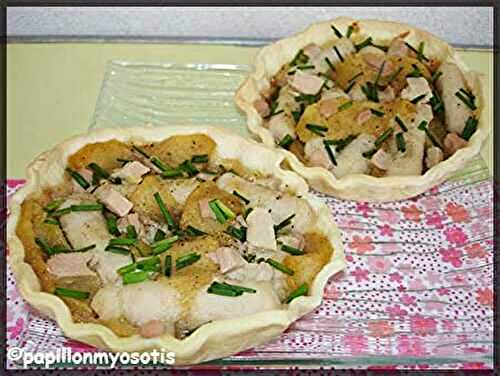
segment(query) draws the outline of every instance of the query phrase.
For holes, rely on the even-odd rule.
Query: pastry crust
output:
[[[18,288],[23,297],[35,308],[56,321],[66,336],[102,349],[114,351],[149,351],[156,348],[176,352],[176,364],[192,364],[227,356],[264,343],[279,336],[291,323],[315,308],[321,303],[324,287],[331,276],[346,267],[341,238],[328,206],[308,192],[307,183],[296,174],[281,168],[284,155],[253,141],[246,140],[225,130],[209,127],[173,127],[110,128],[71,138],[37,157],[27,168],[27,183],[12,198],[9,204],[9,215],[7,227],[7,240],[10,254],[8,260],[16,278]],[[48,186],[56,185],[62,182],[67,161],[70,156],[87,144],[115,139],[124,142],[156,142],[174,135],[202,133],[212,138],[217,145],[216,153],[219,157],[237,159],[247,168],[277,177],[281,180],[282,186],[302,196],[310,205],[318,217],[315,231],[326,235],[334,251],[330,260],[317,275],[310,289],[310,296],[296,298],[284,309],[257,313],[246,317],[212,322],[202,326],[185,339],[179,340],[170,335],[147,339],[140,336],[120,337],[104,325],[74,322],[69,309],[58,296],[41,291],[40,283],[31,266],[24,261],[24,248],[15,231],[20,217],[22,203],[27,196]]]
[[[322,192],[339,198],[373,202],[396,201],[415,196],[446,180],[450,175],[464,167],[467,162],[480,152],[481,146],[489,131],[484,86],[484,77],[470,70],[450,45],[427,32],[399,23],[374,20],[357,20],[342,17],[312,25],[304,31],[293,36],[264,47],[256,56],[254,71],[238,90],[235,96],[236,105],[247,115],[247,126],[250,132],[255,135],[266,145],[276,147],[271,132],[263,126],[263,118],[252,105],[254,101],[261,98],[260,92],[270,88],[270,79],[278,73],[282,66],[292,60],[298,51],[310,43],[321,45],[331,40],[333,35],[330,25],[334,24],[341,33],[345,34],[348,26],[357,21],[360,32],[379,40],[389,40],[403,33],[408,33],[405,39],[412,45],[424,40],[426,48],[426,55],[431,58],[436,58],[443,62],[453,62],[460,68],[469,87],[477,94],[479,121],[477,129],[469,141],[466,147],[455,152],[452,156],[428,170],[425,174],[417,176],[401,176],[377,177],[361,174],[355,174],[337,178],[325,168],[305,166],[293,153],[280,148],[291,168],[305,178],[312,187]]]

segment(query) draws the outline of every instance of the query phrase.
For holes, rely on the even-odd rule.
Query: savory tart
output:
[[[330,276],[344,268],[345,264],[340,236],[327,206],[309,193],[305,181],[294,173],[280,168],[284,155],[262,145],[216,128],[152,127],[103,130],[74,138],[39,156],[29,167],[27,184],[11,198],[8,225],[9,259],[21,293],[29,303],[56,320],[67,336],[99,347],[116,351],[136,351],[162,348],[176,352],[176,363],[194,363],[225,356],[265,342],[278,335],[291,323],[320,304],[324,286]]]
[[[369,201],[383,201],[407,198],[420,193],[443,180],[477,153],[487,133],[482,88],[478,75],[470,71],[449,45],[428,33],[402,24],[374,21],[355,21],[344,17],[313,25],[304,32],[262,48],[256,59],[254,72],[240,88],[235,97],[236,102],[247,115],[248,128],[267,145],[274,145],[286,151],[287,158],[291,166],[308,180],[314,188],[341,198]]]

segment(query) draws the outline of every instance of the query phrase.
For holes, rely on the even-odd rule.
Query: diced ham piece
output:
[[[311,43],[309,44],[303,48],[303,51],[305,55],[312,59],[321,53],[321,47],[318,45],[314,43]]]
[[[256,207],[250,213],[247,218],[248,229],[247,230],[247,240],[250,245],[260,248],[275,250],[277,249],[273,220],[271,214],[266,210],[262,208]]]
[[[165,332],[165,326],[163,322],[159,320],[151,320],[140,326],[139,331],[139,333],[142,337],[147,338],[151,338],[158,337],[164,334]]]
[[[122,168],[115,172],[110,176],[114,177],[118,177],[126,181],[131,184],[136,184],[140,183],[143,175],[147,174],[151,169],[138,161],[133,161],[126,164]]]
[[[380,70],[383,64],[383,70],[382,68],[381,76],[385,77],[389,75],[394,72],[394,64],[389,60],[385,60],[385,55],[375,54],[363,54],[363,58],[367,65],[376,70]]]
[[[407,83],[407,87],[401,91],[401,98],[406,99],[410,101],[420,96],[425,94],[425,97],[418,102],[419,104],[427,102],[432,98],[433,94],[428,82],[424,77],[409,77],[406,79]]]
[[[337,112],[338,108],[338,100],[334,99],[323,99],[319,104],[319,108],[320,114],[326,118],[328,118]]]
[[[270,109],[268,104],[266,100],[262,99],[259,99],[253,102],[254,107],[261,116],[264,117],[268,116],[270,113]]]
[[[93,253],[89,252],[73,252],[69,253],[60,253],[50,257],[47,263],[47,268],[48,272],[58,278],[69,277],[78,277],[97,276],[94,271],[90,270],[87,264],[93,256]]]
[[[95,191],[96,197],[111,211],[121,217],[127,215],[134,205],[125,197],[108,184],[104,184]]]
[[[444,140],[444,148],[447,155],[452,155],[458,150],[467,146],[468,142],[459,136],[455,133],[452,132],[447,134]]]
[[[409,50],[405,43],[404,39],[398,37],[394,39],[393,39],[389,47],[387,52],[387,56],[398,56],[402,57],[407,56]]]
[[[209,199],[201,199],[198,203],[201,216],[203,217],[201,218],[209,218],[216,219],[216,217],[214,213],[211,209],[209,205]]]
[[[246,262],[237,250],[233,248],[227,247],[219,247],[214,253],[210,253],[209,256],[215,263],[219,265],[221,273],[225,273],[243,266],[247,263]]]
[[[325,80],[317,76],[302,72],[303,71],[299,70],[295,72],[291,85],[294,88],[304,94],[313,95],[317,94],[323,85]]]
[[[372,112],[368,109],[359,113],[356,119],[356,120],[358,124],[362,124],[369,120],[371,118],[372,114]]]
[[[443,152],[439,147],[434,146],[426,150],[426,156],[425,163],[428,169],[429,169],[436,165],[442,161],[444,157]]]
[[[293,138],[295,138],[295,133],[293,120],[290,116],[285,113],[281,113],[276,115],[271,118],[268,124],[269,129],[274,139],[278,142],[282,140],[286,135],[290,135]]]
[[[391,162],[391,157],[384,149],[380,148],[371,158],[370,160],[373,165],[378,168],[382,170],[386,170],[388,169]]]

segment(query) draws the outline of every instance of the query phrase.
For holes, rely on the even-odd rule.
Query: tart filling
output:
[[[220,320],[243,318],[259,313],[285,309],[297,298],[310,296],[317,275],[335,258],[343,266],[342,250],[334,248],[328,237],[320,228],[321,219],[316,208],[277,177],[248,167],[236,159],[221,156],[213,139],[204,134],[175,135],[152,143],[112,140],[86,144],[68,157],[62,182],[31,193],[22,201],[15,232],[24,249],[24,261],[35,271],[42,291],[59,296],[68,307],[74,322],[102,324],[121,337],[140,336],[147,339],[167,335],[182,339],[203,325]]]

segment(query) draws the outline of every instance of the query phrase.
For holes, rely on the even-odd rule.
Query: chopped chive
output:
[[[220,284],[218,285],[214,285],[215,282],[211,284],[207,290],[208,293],[223,296],[235,297],[243,294],[243,292],[228,288]]]
[[[292,255],[303,255],[306,253],[302,250],[297,248],[284,244],[281,246],[281,250]]]
[[[227,220],[226,216],[224,214],[221,209],[220,209],[216,203],[216,200],[213,200],[209,202],[209,206],[212,211],[214,214],[218,222],[223,223],[225,223]]]
[[[253,210],[254,209],[250,207],[246,209],[243,215],[243,216],[245,220],[248,216]]]
[[[192,164],[190,160],[186,160],[177,167],[188,174],[188,176],[192,177],[199,173],[199,170]]]
[[[283,138],[278,144],[280,146],[285,149],[288,149],[290,146],[294,141],[294,139],[289,135],[291,134],[286,134]]]
[[[477,107],[474,103],[474,97],[465,97],[461,91],[457,91],[455,94],[469,109],[473,111],[477,109]]]
[[[295,96],[295,98],[294,98],[296,102],[304,102],[310,105],[318,101],[320,97],[320,95],[318,94],[313,95],[309,94],[302,94]]]
[[[152,272],[156,272],[160,270],[161,266],[161,262],[160,258],[156,255],[142,260],[135,263],[135,268],[139,270],[147,271]]]
[[[307,62],[309,59],[307,55],[305,55],[302,49],[300,49],[290,63],[290,66],[294,66],[298,64],[296,63],[307,63]]]
[[[271,258],[268,258],[264,261],[268,264],[274,268],[286,274],[291,276],[294,275],[294,271],[281,263]]]
[[[350,38],[350,37],[352,34],[354,30],[354,27],[351,25],[349,25],[347,29],[346,38]]]
[[[352,134],[342,139],[331,140],[327,140],[323,141],[325,142],[329,145],[336,145],[335,150],[338,154],[340,152],[346,147],[355,139],[357,138],[357,135]]]
[[[380,44],[371,43],[371,47],[372,46],[381,50],[385,52],[387,52],[389,48],[388,46],[378,45]]]
[[[234,195],[243,201],[246,205],[250,203],[250,200],[249,200],[245,197],[235,190],[232,191],[233,195]]]
[[[376,148],[380,147],[392,134],[394,132],[394,128],[391,127],[391,128],[386,129],[375,141],[374,143]]]
[[[369,37],[368,38],[364,40],[364,41],[360,43],[355,45],[355,48],[358,53],[361,49],[362,49],[366,47],[371,45],[372,43],[372,39],[373,38]]]
[[[87,189],[91,186],[89,182],[87,182],[83,176],[76,171],[73,170],[69,168],[66,168],[65,170],[81,187],[86,190]]]
[[[403,133],[399,132],[401,133],[397,133],[395,139],[396,137],[396,142],[398,151],[402,152],[403,154],[406,150],[406,144]]]
[[[138,235],[134,225],[130,224],[126,227],[127,236],[128,238],[133,239],[137,239]]]
[[[75,252],[85,252],[95,248],[96,246],[96,244],[93,244],[91,245],[77,249],[73,250]]]
[[[160,229],[158,229],[155,234],[154,238],[154,242],[157,242],[162,240],[165,239],[165,232]]]
[[[206,235],[206,233],[190,225],[188,225],[188,226],[186,229],[186,234],[189,236],[194,237],[199,236]]]
[[[374,83],[374,87],[377,88],[379,81],[382,76],[382,73],[386,63],[386,61],[384,60],[381,65],[377,73],[377,75]]]
[[[470,139],[477,129],[478,121],[476,118],[471,116],[467,120],[461,136],[464,139],[468,141]]]
[[[229,284],[225,282],[223,282],[220,284],[224,286],[224,287],[232,289],[238,291],[249,293],[256,293],[256,291],[255,289],[242,286],[239,285]]]
[[[191,161],[193,163],[208,163],[209,159],[208,155],[206,154],[202,154],[204,155],[196,155],[192,156]]]
[[[200,260],[201,256],[200,254],[194,252],[180,257],[176,259],[176,270],[179,270],[188,266]]]
[[[231,225],[228,228],[225,232],[230,235],[237,239],[242,243],[246,241],[247,228],[243,226],[239,228],[237,228]]]
[[[94,172],[95,182],[94,184],[98,184],[101,178],[102,179],[108,179],[110,176],[110,174],[96,163],[93,162],[86,166]]]
[[[423,120],[419,123],[418,128],[420,130],[425,130],[427,126],[428,122],[424,120]]]
[[[303,70],[307,70],[316,68],[315,67],[315,66],[311,64],[307,65],[296,66],[296,69]]]
[[[50,256],[50,255],[54,254],[54,252],[53,250],[43,239],[39,238],[35,238],[35,242],[46,254]]]
[[[382,117],[386,114],[384,112],[371,108],[370,107],[370,112],[376,116],[378,117]]]
[[[216,216],[218,221],[222,223],[224,223],[228,220],[230,219],[234,219],[236,216],[234,212],[221,201],[218,199],[216,199],[209,202],[209,205],[212,210]],[[214,211],[215,206],[218,210]],[[220,214],[218,215],[216,213],[216,211]],[[219,220],[223,218],[223,221]],[[220,215],[221,213],[222,215],[221,217]]]
[[[411,77],[415,78],[422,77],[423,75],[419,68],[416,64],[412,64],[413,69],[412,71],[408,73],[406,77]]]
[[[332,24],[333,25],[330,25],[332,30],[333,30],[335,34],[339,39],[343,37],[343,36],[339,30]]]
[[[65,200],[66,199],[56,199],[45,206],[44,209],[47,212],[52,212],[60,207]]]
[[[43,222],[43,223],[53,225],[58,225],[60,224],[58,220],[54,218],[46,218]]]
[[[135,245],[136,243],[136,239],[126,238],[114,238],[109,240],[109,246],[116,246],[127,245],[125,246]]]
[[[296,216],[295,212],[294,214],[292,214],[277,225],[274,226],[275,233],[282,229],[286,227],[292,223],[292,219]]]
[[[346,102],[340,106],[338,107],[338,111],[342,111],[347,109],[351,107],[352,107],[353,103],[353,101],[349,101],[347,102]]]
[[[71,211],[75,212],[86,211],[102,211],[104,207],[102,204],[81,204],[79,205],[71,205],[70,207]]]
[[[420,101],[426,97],[426,94],[422,94],[410,100],[411,103],[416,104]]]
[[[376,153],[378,149],[374,148],[373,149],[363,152],[362,155],[364,158],[371,159],[372,156]]]
[[[315,124],[308,123],[307,125],[306,123],[306,128],[312,132],[322,137],[323,137],[326,135],[323,133],[328,131],[328,127],[323,126]]]
[[[346,94],[348,94],[352,88],[353,88],[356,83],[356,81],[352,81],[354,82],[351,82],[345,90],[344,90]]]
[[[80,300],[84,300],[88,298],[89,298],[90,294],[89,292],[70,289],[60,287],[56,287],[54,291],[54,294],[61,297],[67,297],[76,299]]]
[[[176,241],[179,240],[179,236],[172,236],[174,237],[167,238],[156,242],[151,245],[153,254],[156,255],[160,254],[166,251],[171,248]]]
[[[327,142],[323,141],[324,146],[331,161],[334,166],[337,166],[337,162],[329,144]]]
[[[444,104],[442,101],[440,96],[436,90],[433,90],[432,93],[433,93],[433,97],[431,97],[430,102],[433,111],[439,115],[442,115],[444,112]]]
[[[148,271],[133,271],[122,275],[122,280],[124,285],[129,284],[139,283],[144,281],[148,279],[150,272]]]
[[[117,223],[117,217],[113,214],[110,213],[107,217],[106,220],[107,228],[109,233],[113,235],[118,236],[120,235],[120,231],[118,230]]]
[[[141,148],[135,145],[132,145],[133,149],[143,156],[148,159],[150,159],[150,156]]]
[[[332,71],[335,71],[336,70],[335,67],[331,61],[328,57],[325,57],[324,59],[327,64]]]
[[[443,73],[441,71],[437,71],[433,73],[431,77],[430,81],[433,83],[439,79],[439,78]]]
[[[117,158],[116,160],[121,163],[122,163],[122,167],[126,165],[128,163],[133,161],[129,159],[127,159]]]
[[[168,226],[168,228],[172,230],[177,228],[177,226],[171,214],[166,206],[163,201],[159,192],[154,193],[154,197],[165,220]]]
[[[363,72],[359,72],[356,74],[348,80],[348,82],[352,82],[364,74]]]
[[[50,216],[57,217],[67,214],[71,213],[71,207],[69,207],[62,209],[58,209],[52,212]]]
[[[172,256],[170,255],[166,255],[164,259],[164,274],[166,277],[170,277],[171,276],[172,268]]]
[[[271,112],[268,116],[264,117],[267,119],[276,115],[283,113],[284,111],[283,109],[279,109],[281,110]]]
[[[107,245],[109,246],[105,247],[105,251],[111,252],[116,254],[125,255],[130,255],[130,250],[126,248],[114,245]]]
[[[417,59],[419,60],[423,60],[428,62],[429,60],[423,53],[423,49],[424,45],[422,41],[419,45],[419,49],[418,50],[413,47],[413,46],[406,42],[404,42],[407,47],[412,51],[417,54]]]
[[[171,167],[162,162],[159,158],[155,156],[151,156],[150,160],[152,164],[156,166],[157,168],[163,172],[171,169]]]
[[[403,66],[400,66],[397,70],[390,75],[387,80],[387,85],[389,85],[392,81],[396,79],[399,74],[400,74],[403,69]]]
[[[407,132],[408,130],[408,129],[401,118],[400,117],[396,115],[395,120],[404,132]]]
[[[307,283],[303,283],[303,284],[293,291],[292,291],[285,301],[286,304],[288,304],[293,300],[298,297],[307,295],[308,291],[308,287]]]
[[[131,263],[117,269],[117,273],[120,275],[126,274],[132,271],[136,270],[136,263]]]
[[[333,48],[341,62],[344,62],[344,58],[343,57],[339,51],[337,47],[338,46],[334,46]]]
[[[366,84],[361,87],[362,91],[365,95],[367,99],[375,102],[379,102],[378,92],[377,89],[376,85],[370,82],[366,82]]]
[[[169,168],[168,170],[164,170],[161,174],[163,178],[174,178],[179,177],[183,175],[183,171],[181,169],[177,168]]]

